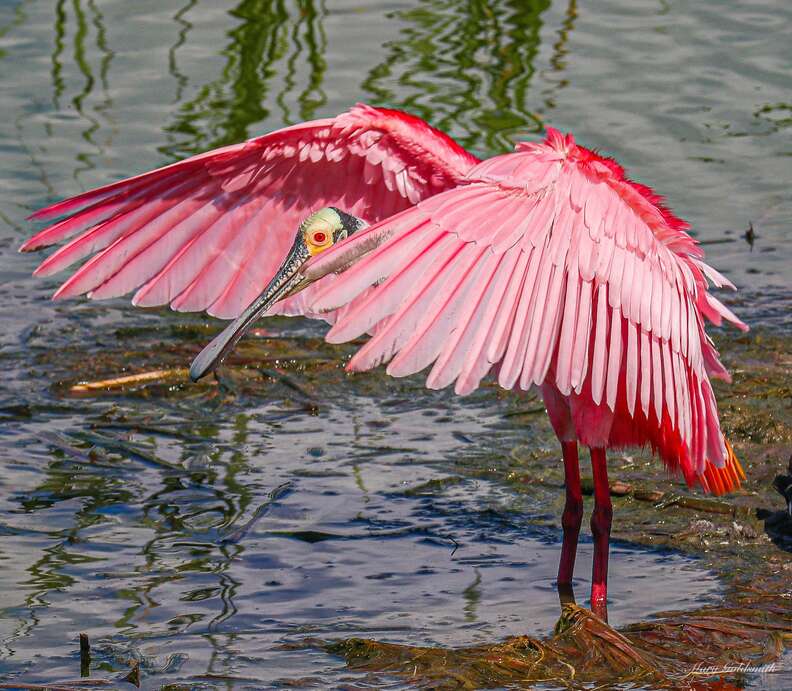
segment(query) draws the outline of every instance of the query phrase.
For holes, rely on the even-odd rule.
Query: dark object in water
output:
[[[80,661],[81,669],[80,676],[83,678],[90,676],[90,672],[91,652],[89,639],[87,633],[79,633],[80,651]]]
[[[757,517],[764,521],[766,533],[779,548],[792,552],[792,455],[790,457],[787,475],[780,474],[775,477],[772,484],[786,502],[786,510],[773,511],[765,509],[757,509]]]
[[[132,660],[131,663],[131,669],[129,673],[122,680],[130,683],[139,688],[140,686],[140,660]]]
[[[756,236],[752,222],[749,221],[748,228],[744,234],[743,237],[749,245],[751,252],[753,249]]]
[[[788,471],[787,475],[780,474],[776,476],[772,484],[787,502],[787,511],[790,517],[792,517],[792,454],[789,460]]]

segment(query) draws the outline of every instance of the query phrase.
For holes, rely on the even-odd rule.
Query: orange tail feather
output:
[[[719,496],[739,488],[742,481],[746,479],[746,475],[729,442],[724,438],[727,454],[724,467],[719,468],[708,461],[704,471],[699,477],[703,489],[707,492]]]

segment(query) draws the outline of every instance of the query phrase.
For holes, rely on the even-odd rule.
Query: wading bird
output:
[[[72,238],[38,266],[37,275],[47,276],[90,256],[54,295],[110,298],[135,290],[134,305],[163,305],[237,319],[200,354],[190,370],[194,380],[212,370],[242,334],[261,314],[299,314],[323,318],[333,324],[326,339],[337,344],[368,333],[372,336],[347,364],[350,370],[368,370],[386,362],[389,375],[406,376],[432,366],[426,384],[435,389],[455,384],[457,394],[471,393],[489,372],[505,390],[539,388],[562,448],[566,491],[558,587],[570,590],[583,510],[577,443],[589,446],[594,483],[592,609],[605,616],[608,549],[612,511],[606,465],[606,449],[649,445],[669,469],[716,495],[739,486],[742,470],[722,432],[709,376],[730,379],[704,329],[704,318],[719,326],[724,318],[744,330],[748,328],[707,290],[709,285],[735,287],[702,260],[704,254],[677,218],[650,189],[629,180],[616,162],[576,144],[573,137],[548,128],[544,142],[518,143],[514,152],[481,161],[423,120],[402,112],[359,105],[336,117],[293,126],[90,191],[36,212],[32,219],[63,218],[26,241],[21,250],[33,250]]]

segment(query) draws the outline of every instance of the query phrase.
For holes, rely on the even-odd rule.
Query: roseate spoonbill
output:
[[[388,361],[387,373],[403,377],[433,365],[426,386],[470,393],[490,371],[505,389],[539,387],[562,448],[566,489],[558,586],[570,590],[583,510],[577,444],[589,446],[594,482],[592,608],[604,616],[611,516],[605,449],[647,445],[688,482],[716,495],[739,486],[743,471],[722,433],[709,376],[729,378],[704,327],[705,318],[718,326],[724,318],[742,329],[748,328],[707,290],[709,285],[735,287],[703,260],[703,252],[676,217],[648,187],[630,181],[616,162],[576,144],[573,137],[549,128],[544,142],[517,144],[514,152],[481,161],[419,118],[398,111],[359,105],[336,117],[296,125],[75,196],[32,214],[33,219],[65,218],[36,234],[21,247],[25,252],[73,238],[41,263],[35,274],[47,276],[93,254],[60,288],[53,297],[115,298],[136,288],[132,303],[143,306],[170,304],[176,310],[204,310],[217,317],[237,318],[192,364],[193,379],[214,368],[247,327],[262,314],[302,314],[333,323],[326,340],[337,344],[370,332],[371,338],[348,363],[348,370],[366,370]]]

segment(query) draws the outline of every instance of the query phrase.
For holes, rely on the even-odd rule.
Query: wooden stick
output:
[[[97,390],[122,387],[127,385],[160,380],[168,378],[177,378],[186,379],[189,371],[185,368],[173,368],[175,369],[156,370],[130,375],[101,380],[85,382],[81,382],[70,387],[70,392],[75,393],[82,393]]]
[[[734,516],[749,515],[754,511],[746,507],[737,506],[721,500],[706,498],[682,496],[669,491],[652,490],[634,486],[628,483],[616,480],[610,483],[610,491],[611,495],[620,497],[631,496],[636,500],[654,503],[658,509],[662,509],[673,506],[704,512],[729,515]],[[580,480],[583,493],[587,495],[593,494],[593,483],[591,479],[585,477]]]
[[[91,659],[90,648],[90,644],[88,636],[86,633],[79,633],[80,653],[80,666],[81,670],[80,673],[81,677],[85,678],[90,676],[90,665]]]
[[[27,691],[74,691],[95,686],[108,686],[113,685],[111,681],[103,679],[79,679],[81,680],[62,681],[54,682],[50,684],[29,684],[20,682],[8,683],[0,683],[0,689],[19,689]]]
[[[70,686],[62,686],[50,684],[46,684],[42,685],[38,684],[12,683],[0,683],[0,689],[12,689],[30,691],[74,691],[78,687]]]

